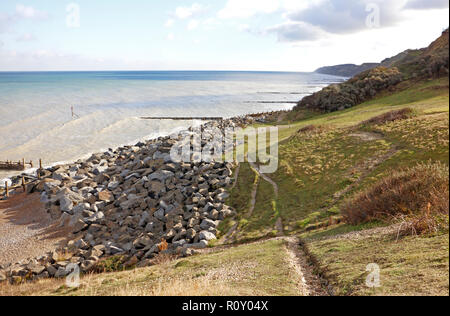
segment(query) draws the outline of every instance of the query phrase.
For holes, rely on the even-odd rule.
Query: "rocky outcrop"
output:
[[[372,98],[378,93],[395,85],[402,81],[402,76],[397,68],[392,68],[378,67],[364,72],[341,84],[331,85],[316,93],[301,100],[293,110],[308,109],[319,110],[325,112],[331,112],[346,109],[354,106]]]

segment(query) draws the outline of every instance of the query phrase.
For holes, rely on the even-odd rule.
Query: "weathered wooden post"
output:
[[[26,159],[22,158],[22,165],[25,169],[25,160]]]
[[[38,179],[41,179],[42,161],[42,159],[39,159],[39,169],[37,171],[37,175]]]
[[[30,160],[30,165],[32,169],[33,167],[33,162],[34,161]]]
[[[24,176],[22,176],[22,184],[23,192],[26,193],[26,185]]]
[[[8,183],[9,182],[5,181],[5,196],[8,197],[9,197],[9,194]]]

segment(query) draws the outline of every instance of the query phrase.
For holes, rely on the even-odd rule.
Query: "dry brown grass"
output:
[[[305,134],[319,134],[327,131],[328,129],[324,126],[308,125],[298,130],[297,133],[298,135]]]
[[[74,255],[74,254],[68,251],[58,250],[54,252],[56,254],[55,258],[54,258],[56,262],[65,261],[69,261]]]
[[[161,265],[169,263],[178,259],[179,256],[175,254],[163,253],[158,253],[152,260],[152,264],[159,265]]]
[[[445,229],[448,230],[449,199],[449,167],[440,163],[419,164],[415,167],[395,172],[381,180],[369,189],[347,202],[341,210],[346,223],[356,225],[374,220],[397,221],[401,219],[409,229],[418,234],[427,232],[431,233]]]
[[[285,241],[281,240],[273,240],[260,243],[249,244],[191,257],[171,261],[169,256],[161,257],[164,262],[144,268],[99,274],[93,273],[81,276],[79,288],[67,288],[64,279],[51,279],[14,285],[5,282],[0,284],[0,296],[32,296],[36,295],[65,296],[181,296],[187,295],[192,296],[292,296],[299,295],[296,279],[298,276],[288,264]],[[114,267],[120,261],[120,257],[107,264]]]
[[[400,120],[404,120],[410,118],[414,115],[414,113],[413,109],[409,108],[403,108],[403,109],[391,111],[372,118],[361,123],[361,125],[379,125],[386,124],[386,123]]]

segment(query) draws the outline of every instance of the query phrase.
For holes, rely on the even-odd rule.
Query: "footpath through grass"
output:
[[[449,296],[449,235],[445,234],[429,237],[416,237],[412,236],[396,239],[395,230],[388,234],[381,232],[374,235],[364,236],[353,235],[346,238],[338,238],[334,233],[344,227],[333,227],[320,232],[303,234],[302,237],[306,242],[311,254],[317,261],[319,268],[329,281],[336,295],[353,295],[364,296],[368,295],[409,296],[432,296],[436,295],[443,296]],[[370,288],[366,286],[366,279],[371,271],[367,271],[367,266],[374,263],[380,267],[380,287]],[[331,236],[325,237],[328,233]]]
[[[67,288],[62,280],[44,280],[33,283],[11,286],[4,283],[0,285],[0,295],[28,295],[73,296],[97,295],[108,296],[224,296],[295,296],[299,295],[297,284],[298,277],[288,264],[286,252],[286,242],[282,240],[273,240],[265,242],[241,246],[209,254],[200,255],[174,261],[168,261],[160,265],[128,271],[85,276],[81,280],[81,286],[77,288]]]
[[[279,185],[279,196],[276,202],[277,214],[282,218],[286,231],[292,233],[301,232],[305,225],[305,220],[320,221],[339,214],[339,208],[345,199],[375,183],[379,178],[398,168],[413,166],[421,162],[440,161],[448,165],[449,131],[449,114],[448,77],[415,84],[403,91],[381,97],[344,111],[313,116],[292,124],[280,126],[279,167],[276,173],[268,175]],[[273,195],[268,185],[261,181],[260,189],[262,193],[257,195],[255,213],[266,214],[247,226],[251,231],[266,232],[273,229],[273,216],[268,216]],[[230,203],[244,214],[254,179],[247,164],[241,165],[248,170],[239,177],[239,193],[231,196]],[[397,121],[378,126],[360,126],[361,123],[377,115],[406,107],[412,108],[416,115],[410,119]],[[317,129],[303,132],[298,130],[312,125]],[[376,137],[364,137],[365,133]]]
[[[448,78],[411,84],[403,91],[381,95],[376,99],[347,110],[327,114],[301,113],[296,116],[305,118],[295,122],[289,122],[290,114],[280,127],[279,168],[277,172],[269,175],[279,186],[279,195],[275,203],[278,216],[282,217],[285,233],[307,237],[307,244],[321,269],[327,272],[338,295],[448,295],[449,287],[448,258],[448,233],[432,236],[395,238],[391,234],[353,239],[340,237],[344,234],[354,231],[366,232],[368,228],[381,227],[386,223],[374,222],[355,227],[344,224],[335,225],[330,220],[331,226],[317,230],[317,224],[329,221],[331,217],[340,217],[340,208],[347,199],[368,188],[381,178],[400,168],[411,167],[423,162],[438,161],[448,165],[449,161],[449,103]],[[247,220],[236,242],[265,235],[274,229],[274,221],[269,203],[273,196],[269,185],[261,183],[254,214],[259,216]],[[365,121],[384,113],[409,107],[415,114],[410,118],[378,125],[360,125]],[[364,282],[367,275],[366,266],[371,263],[380,264],[382,287],[375,290],[367,288]],[[242,179],[241,186],[251,188],[251,179]]]

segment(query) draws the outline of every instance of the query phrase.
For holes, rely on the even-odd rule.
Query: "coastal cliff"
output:
[[[349,64],[345,64],[333,66],[329,66],[323,67],[320,68],[315,71],[316,73],[346,77],[352,77],[362,72],[376,67],[380,65],[377,63],[365,63],[361,65]]]
[[[324,112],[332,112],[349,108],[371,99],[375,97],[379,92],[394,89],[400,82],[449,76],[449,31],[447,28],[438,39],[431,43],[429,47],[419,50],[409,50],[391,58],[384,60],[381,66],[363,72],[343,83],[329,86],[310,96],[303,98],[293,110],[307,109],[316,110]]]

